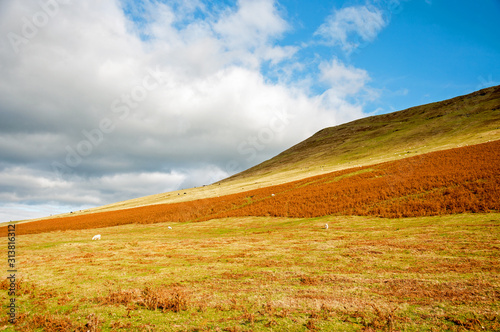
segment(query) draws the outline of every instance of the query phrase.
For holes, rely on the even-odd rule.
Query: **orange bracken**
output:
[[[200,221],[217,218],[250,216],[297,217],[313,217],[337,214],[342,215],[368,215],[393,218],[398,217],[410,217],[471,212],[486,212],[500,210],[500,140],[476,145],[435,152],[370,166],[353,168],[288,183],[220,197],[209,198],[179,203],[153,205],[129,209],[38,221],[19,224],[16,230],[18,235],[64,230],[89,229],[135,223],[146,223]],[[5,233],[8,227],[2,227]]]

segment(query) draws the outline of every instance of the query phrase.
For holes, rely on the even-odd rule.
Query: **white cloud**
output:
[[[97,190],[100,192],[107,192],[111,193],[107,202],[99,202],[99,204],[115,202],[121,200],[127,199],[129,197],[140,197],[152,194],[176,190],[185,180],[187,175],[177,171],[173,171],[168,173],[160,172],[146,172],[124,173],[114,174],[90,179],[89,184],[85,186],[90,190]],[[121,188],[124,190],[120,193],[116,193],[116,188]]]
[[[238,59],[246,52],[251,51],[253,55],[263,56],[262,52],[273,47],[267,42],[282,35],[288,28],[288,24],[279,15],[272,0],[239,0],[237,11],[228,13],[221,18],[214,24],[213,29],[219,36],[225,47],[231,52],[240,53]]]
[[[116,1],[72,1],[67,4],[60,3],[57,11],[43,27],[16,52],[5,37],[0,43],[0,88],[0,205],[23,208],[24,204],[75,206],[97,205],[189,186],[205,184],[257,164],[306,138],[317,130],[362,116],[362,107],[346,99],[362,90],[369,77],[365,71],[345,65],[337,60],[321,63],[321,78],[328,86],[324,94],[311,94],[307,80],[286,85],[291,74],[284,71],[285,78],[272,82],[260,71],[264,62],[279,69],[282,61],[288,61],[287,67],[302,70],[307,66],[295,61],[296,47],[276,43],[290,28],[272,0],[240,0],[236,6],[210,12],[201,1],[144,2],[141,23],[131,22]],[[43,9],[36,3],[15,2],[0,9],[0,36],[12,32],[22,36],[23,16],[29,20]],[[82,154],[78,163],[68,164],[69,151],[78,151],[79,147],[90,153]],[[96,133],[107,119],[113,128],[94,137],[97,143],[92,143],[88,133]],[[50,169],[55,161],[70,170],[61,178]],[[151,77],[150,69],[160,69],[163,77],[159,81]],[[153,88],[144,90],[145,83]],[[145,92],[144,98],[134,98]]]
[[[77,206],[73,205],[69,206],[59,204],[50,204],[38,205],[19,203],[6,203],[2,204],[2,208],[0,211],[0,223],[5,222],[28,219],[47,217],[48,216],[74,211],[86,209],[93,206],[87,205],[83,205]]]
[[[383,12],[378,8],[370,6],[353,6],[337,10],[319,27],[315,34],[321,36],[327,44],[340,46],[344,51],[349,53],[361,45],[362,42],[370,42],[374,40],[378,34],[387,24],[383,16]]]
[[[150,194],[176,190],[188,177],[190,173],[177,171],[165,172],[140,172],[118,173],[107,175],[84,177],[76,175],[63,179],[51,172],[39,170],[23,166],[4,168],[0,174],[0,201],[8,201],[12,203],[21,204],[27,202],[31,204],[47,203],[52,204],[59,203],[67,206],[76,205],[102,205],[135,197],[142,197]]]
[[[322,62],[319,67],[321,80],[328,83],[331,87],[332,91],[340,97],[358,94],[362,88],[363,89],[370,78],[368,74],[365,70],[356,68],[352,66],[347,66],[336,59],[335,59],[330,62]]]

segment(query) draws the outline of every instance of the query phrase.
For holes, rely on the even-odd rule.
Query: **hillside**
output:
[[[109,205],[91,211],[104,211],[148,205],[188,201],[236,193],[294,181],[313,176],[358,166],[364,166],[392,160],[396,160],[425,153],[500,139],[500,85],[451,99],[387,114],[372,116],[337,126],[324,129],[271,159],[213,185],[145,197]]]
[[[258,216],[305,218],[333,215],[348,215],[390,217],[414,217],[472,212],[485,212],[500,211],[500,177],[500,140],[492,142],[430,153],[401,160],[334,172],[284,184],[218,197],[178,203],[156,205],[70,217],[36,221],[20,225],[17,234],[29,234],[72,229],[70,230],[88,229],[138,223],[145,224],[168,222],[196,222],[219,218]]]
[[[212,185],[157,194],[116,203],[70,214],[62,214],[61,217],[125,209],[156,204],[177,203],[227,195],[295,181],[314,176],[347,169],[354,167],[371,165],[387,161],[397,160],[430,152],[486,142],[500,139],[500,85],[451,99],[387,114],[373,116],[337,126],[323,129],[311,137],[271,159],[240,173]]]
[[[372,164],[376,161],[382,161],[460,146],[474,144],[500,138],[500,85],[466,95],[443,101],[382,115],[372,116],[337,126],[324,129],[273,158],[223,181],[230,182],[238,179],[277,175],[285,173],[294,174],[306,169],[310,172],[319,168],[330,169],[351,167],[353,164],[360,165]]]

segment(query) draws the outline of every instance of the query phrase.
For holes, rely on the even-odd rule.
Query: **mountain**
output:
[[[466,95],[443,101],[415,107],[396,112],[368,117],[337,126],[324,129],[273,158],[240,173],[208,186],[152,195],[77,212],[73,215],[125,209],[156,204],[176,203],[221,196],[277,185],[310,177],[360,166],[366,166],[388,161],[397,160],[432,152],[481,143],[500,139],[500,85]]]
[[[500,85],[478,91],[471,94],[387,114],[372,116],[337,126],[324,129],[273,158],[221,182],[228,183],[236,180],[267,177],[268,178],[296,178],[306,174],[342,169],[358,165],[365,165],[459,146],[475,144],[500,138]]]

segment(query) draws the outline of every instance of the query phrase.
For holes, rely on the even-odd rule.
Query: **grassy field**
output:
[[[490,213],[397,219],[386,219],[366,217],[326,217],[306,219],[252,217],[220,219],[194,223],[135,224],[91,230],[62,231],[17,237],[18,292],[17,297],[17,325],[8,325],[5,313],[0,322],[0,330],[11,331],[303,331],[311,330],[324,331],[500,331],[500,214]],[[4,280],[0,293],[4,304],[8,303],[7,284]],[[2,257],[6,257],[7,239],[2,237],[0,245]],[[101,241],[90,241],[98,231],[103,236]]]

